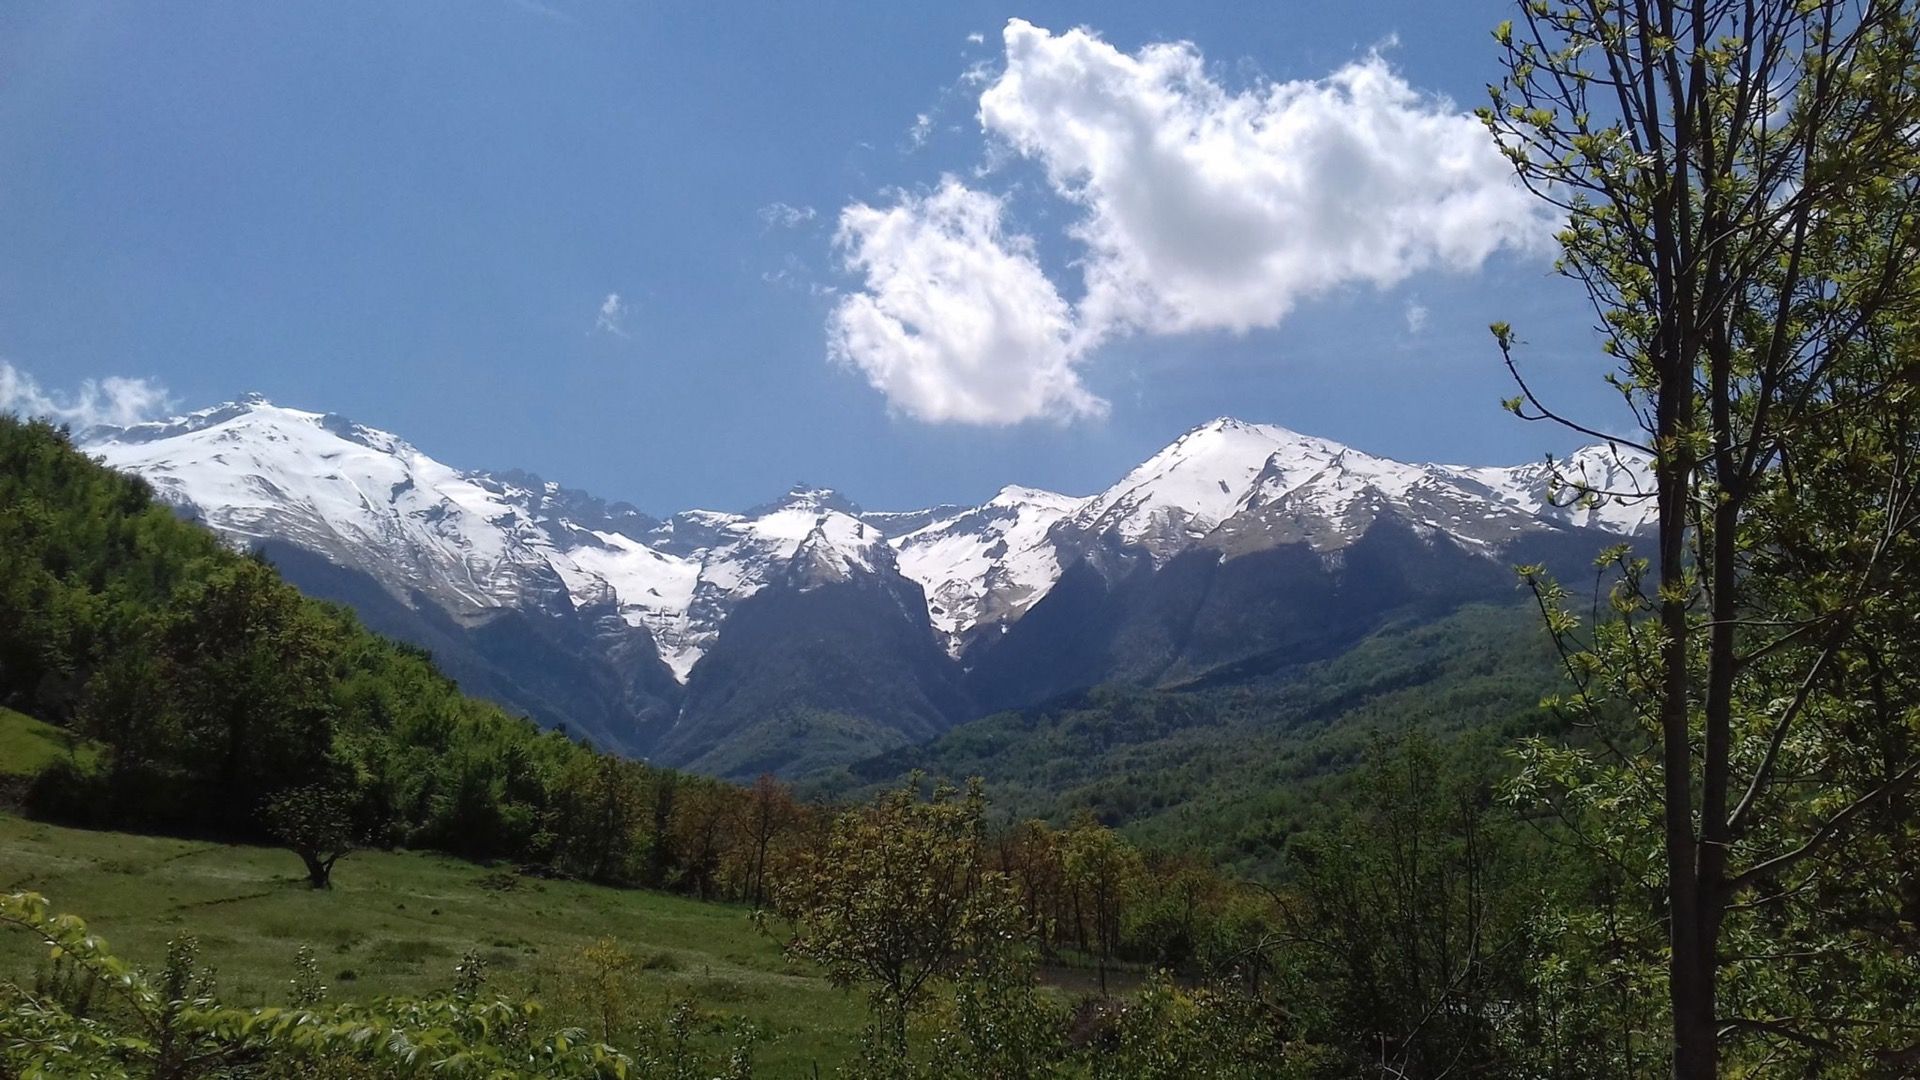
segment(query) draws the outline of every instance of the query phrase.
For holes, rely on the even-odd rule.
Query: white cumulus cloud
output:
[[[1538,203],[1521,189],[1481,123],[1448,101],[1416,91],[1377,53],[1348,64],[1324,78],[1275,82],[1233,91],[1210,76],[1198,48],[1183,42],[1150,45],[1129,56],[1083,28],[1057,34],[1016,19],[1004,28],[1006,69],[981,95],[978,115],[985,130],[1044,167],[1054,189],[1083,211],[1071,234],[1087,248],[1079,318],[1093,334],[1132,329],[1163,333],[1208,329],[1240,331],[1275,325],[1302,299],[1352,282],[1388,286],[1427,269],[1475,269],[1499,248],[1544,246],[1553,229]]]
[[[924,421],[1004,424],[1039,418],[1061,419],[1102,413],[1107,406],[1084,387],[1074,367],[1081,357],[1071,311],[1033,258],[1031,239],[1003,228],[1004,201],[946,176],[936,190],[924,195],[901,193],[893,205],[881,208],[859,203],[842,210],[836,241],[848,269],[864,277],[864,290],[842,298],[829,317],[830,352],[836,360],[860,372],[897,409]]]
[[[44,418],[80,429],[98,425],[126,426],[151,419],[170,410],[174,403],[165,388],[155,381],[143,378],[111,377],[83,380],[73,394],[44,390],[34,378],[5,361],[0,361],[0,412],[13,412],[23,416]]]
[[[921,419],[990,424],[1098,414],[1106,405],[1081,382],[1082,366],[1099,345],[1125,335],[1252,330],[1276,326],[1302,302],[1343,286],[1390,287],[1424,271],[1472,271],[1501,249],[1550,251],[1555,220],[1517,181],[1480,121],[1448,100],[1416,90],[1375,51],[1319,78],[1230,87],[1210,74],[1200,50],[1188,42],[1160,43],[1126,54],[1083,27],[1057,34],[1015,18],[1005,26],[1003,66],[974,65],[960,81],[978,92],[978,118],[989,142],[974,181],[985,186],[1011,157],[1040,165],[1050,194],[1065,204],[1060,232],[1081,278],[1073,303],[1035,260],[1033,239],[1004,233],[1002,197],[946,179],[931,196],[903,196],[887,210],[857,203],[842,211],[838,236],[848,267],[866,280],[833,311],[832,355],[865,374],[894,407]],[[1422,330],[1425,311],[1407,310],[1409,331]]]

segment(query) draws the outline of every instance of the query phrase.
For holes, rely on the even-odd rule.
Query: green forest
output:
[[[1611,549],[1580,583],[1516,567],[1521,605],[1468,608],[1435,623],[1386,626],[1350,652],[1248,687],[1095,688],[791,787],[768,777],[740,786],[609,755],[460,692],[423,651],[385,640],[169,511],[145,484],[90,461],[59,426],[0,417],[0,961],[0,1077],[904,1077],[1283,1078],[1902,1077],[1920,1074],[1920,341],[1920,19],[1906,4],[1856,0],[1527,0],[1488,43],[1498,74],[1481,117],[1529,190],[1565,215],[1558,272],[1592,301],[1620,408],[1605,436],[1653,455],[1658,524],[1648,546]],[[1523,325],[1494,324],[1488,354],[1514,377],[1513,421],[1588,430],[1536,391]],[[1568,504],[1609,494],[1567,483]]]

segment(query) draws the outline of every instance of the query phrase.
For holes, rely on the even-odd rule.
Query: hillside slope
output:
[[[934,777],[983,776],[997,809],[1013,818],[1038,817],[1062,823],[1083,810],[1155,847],[1200,851],[1243,872],[1272,871],[1288,836],[1322,820],[1376,735],[1415,727],[1448,739],[1478,740],[1489,755],[1510,739],[1552,726],[1538,704],[1561,680],[1537,612],[1524,603],[1468,606],[1436,620],[1412,620],[1380,629],[1338,655],[1300,664],[1244,685],[1166,689],[1108,686],[1067,694],[1042,705],[973,720],[924,745],[907,747],[809,779],[815,789],[861,792],[892,784],[916,770]]]

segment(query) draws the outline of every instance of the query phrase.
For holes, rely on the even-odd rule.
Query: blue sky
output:
[[[395,431],[460,467],[520,467],[655,511],[760,503],[796,481],[835,485],[874,509],[984,499],[1003,483],[1095,491],[1187,428],[1221,414],[1283,424],[1398,458],[1509,463],[1572,447],[1563,435],[1507,417],[1497,403],[1512,391],[1484,328],[1506,318],[1528,339],[1528,368],[1556,402],[1601,427],[1620,422],[1575,286],[1554,277],[1542,223],[1494,188],[1459,114],[1481,103],[1506,2],[830,5],[385,0],[321,5],[21,2],[0,11],[0,362],[55,398],[103,376],[145,380],[185,408],[252,391]]]

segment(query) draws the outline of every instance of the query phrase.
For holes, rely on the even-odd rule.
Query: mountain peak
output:
[[[1242,499],[1263,475],[1278,470],[1305,479],[1346,449],[1343,445],[1273,425],[1252,423],[1229,417],[1221,417],[1188,431],[1074,513],[1068,526],[1084,545],[1104,536],[1127,546],[1145,549],[1156,561],[1171,557],[1234,513]]]
[[[259,393],[248,393],[235,400],[177,415],[124,426],[100,425],[87,430],[85,441],[91,443],[107,442],[130,443],[154,442],[208,430],[238,419],[263,414],[271,419],[281,417],[311,423],[321,419],[321,414],[305,412],[274,405]]]
[[[1229,416],[1221,416],[1197,426],[1186,433],[1182,439],[1211,434],[1238,435],[1251,435],[1277,442],[1308,441],[1319,443],[1329,443],[1325,439],[1305,434],[1278,424],[1252,422]]]
[[[1066,508],[1084,500],[1047,490],[1018,485],[1005,485],[994,495],[988,504],[999,506],[1033,506]]]
[[[883,569],[892,570],[895,565],[892,549],[878,532],[856,522],[850,529],[835,528],[824,521],[815,526],[801,542],[788,561],[787,573],[791,582],[802,587],[808,587],[851,580],[856,574],[871,574]]]
[[[778,500],[752,508],[746,514],[750,517],[759,517],[785,510],[799,509],[820,512],[837,512],[857,517],[863,514],[861,507],[835,489],[815,486],[804,483],[796,483]]]

